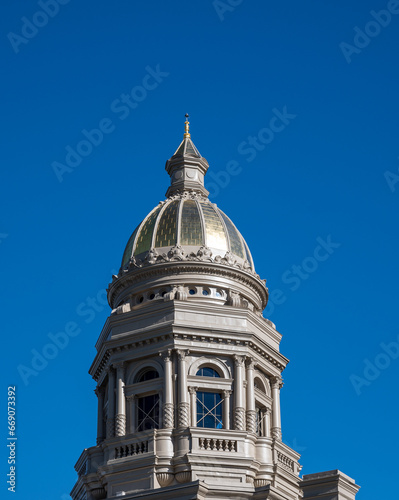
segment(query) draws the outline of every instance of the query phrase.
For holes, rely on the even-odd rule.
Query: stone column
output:
[[[234,428],[237,430],[245,430],[245,418],[244,397],[243,395],[244,391],[243,382],[244,358],[241,356],[235,355],[235,367],[234,390]]]
[[[115,434],[115,373],[113,367],[108,367],[108,402],[107,413],[106,438],[113,438]]]
[[[198,388],[196,387],[189,387],[190,399],[191,420],[191,425],[192,427],[196,427],[197,423],[197,392]]]
[[[271,433],[270,430],[270,416],[271,412],[269,408],[266,408],[264,413],[265,413],[264,419],[265,425],[264,437],[270,437]]]
[[[281,428],[280,401],[280,390],[283,385],[282,377],[281,375],[277,376],[271,377],[272,394],[272,427],[271,431],[272,437],[276,439],[281,441],[282,437]]]
[[[246,378],[247,382],[246,393],[246,430],[249,432],[256,433],[256,415],[255,404],[254,381],[254,361],[250,357],[246,367]]]
[[[231,391],[229,390],[224,390],[223,393],[223,399],[224,397],[223,404],[223,415],[222,419],[223,421],[223,428],[229,431],[230,427],[230,399]]]
[[[103,441],[105,436],[104,421],[104,417],[103,413],[104,407],[104,388],[102,387],[98,387],[94,390],[98,398],[98,413],[97,436],[97,444],[99,444]]]
[[[114,365],[117,371],[116,379],[117,379],[116,402],[116,406],[115,431],[115,436],[122,436],[126,434],[126,404],[124,392],[124,362],[119,362]]]
[[[178,358],[178,427],[188,427],[189,423],[189,404],[187,400],[187,377],[185,357],[186,357],[186,352],[181,350],[177,350]]]
[[[163,358],[164,362],[164,392],[163,415],[163,428],[174,428],[174,415],[173,392],[172,365],[171,352],[169,349]]]
[[[125,398],[127,403],[127,407],[128,409],[126,413],[130,415],[129,419],[130,425],[130,429],[127,430],[127,434],[136,432],[137,424],[137,415],[135,409],[136,409],[135,402],[137,395],[133,394],[134,395],[125,396]]]

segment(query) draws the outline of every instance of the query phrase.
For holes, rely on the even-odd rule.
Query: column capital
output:
[[[132,394],[134,395],[130,395],[126,396],[126,400],[130,402],[135,400],[137,396],[136,394]]]
[[[246,357],[246,365],[247,369],[252,370],[254,370],[255,366],[255,362],[254,358],[250,357]]]
[[[103,386],[99,386],[95,388],[94,391],[97,397],[105,396],[104,395],[105,390]]]
[[[164,362],[168,362],[171,361],[172,354],[172,350],[170,349],[167,350],[159,353],[159,356],[161,356]]]
[[[190,394],[196,394],[198,390],[198,387],[189,386],[188,389]]]
[[[113,374],[114,370],[113,366],[110,363],[106,368],[106,372],[108,375],[109,376],[111,374]]]
[[[281,389],[283,386],[283,380],[280,374],[276,376],[272,376],[270,379],[272,389]]]
[[[232,393],[232,391],[230,390],[225,390],[221,391],[223,392],[223,398],[225,399],[229,398]]]
[[[244,357],[239,355],[235,355],[234,358],[235,362],[235,366],[240,367],[242,367],[244,364]]]
[[[126,363],[125,361],[119,361],[114,363],[113,362],[112,367],[117,370],[123,369]]]
[[[188,356],[189,352],[188,350],[183,350],[179,349],[175,352],[177,352],[179,361],[184,361],[186,356],[187,354]]]

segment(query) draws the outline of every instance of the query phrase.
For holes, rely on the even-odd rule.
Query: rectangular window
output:
[[[137,403],[137,421],[138,425],[136,431],[140,432],[146,430],[155,428],[159,428],[159,395],[157,394],[138,398]]]
[[[223,427],[222,422],[222,398],[219,393],[203,392],[197,392],[197,427],[216,428],[220,429]]]

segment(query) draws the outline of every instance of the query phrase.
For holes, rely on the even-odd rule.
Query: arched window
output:
[[[199,376],[215,377],[220,378],[220,376],[218,372],[212,368],[210,367],[202,367],[197,371],[196,375]]]
[[[136,378],[136,382],[143,382],[149,380],[156,379],[154,378],[159,378],[159,374],[158,373],[155,369],[151,368],[146,368],[142,370],[141,370],[137,376]]]
[[[255,389],[257,389],[261,391],[262,393],[266,393],[265,389],[264,384],[262,381],[259,377],[255,377],[254,381],[254,385]]]

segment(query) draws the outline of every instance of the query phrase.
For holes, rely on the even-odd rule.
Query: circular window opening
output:
[[[149,299],[152,300],[155,298],[155,294],[153,292],[151,295],[150,293]]]
[[[209,294],[210,293],[206,290],[203,290],[202,293],[204,296],[208,296]]]
[[[189,292],[190,295],[195,295],[196,294],[196,290],[192,289],[190,289]]]
[[[140,298],[139,296],[138,302],[141,303],[143,302],[144,298],[142,295]]]
[[[162,291],[161,293],[161,297],[164,297],[165,296],[167,292],[166,291]]]
[[[216,291],[216,297],[220,297],[219,298],[221,297],[221,293],[218,291]]]

